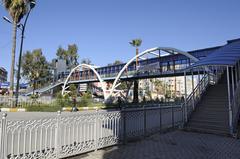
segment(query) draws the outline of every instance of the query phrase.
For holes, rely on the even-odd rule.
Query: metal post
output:
[[[98,147],[98,138],[97,133],[99,129],[98,125],[98,121],[99,113],[97,108],[96,110],[95,123],[94,135],[95,141],[95,151],[97,151]]]
[[[232,94],[234,98],[235,93],[235,89],[234,78],[234,74],[233,67],[231,67],[231,71],[232,83]]]
[[[143,108],[144,114],[144,137],[146,137],[147,133],[146,120],[146,111],[145,104]]]
[[[238,69],[239,81],[240,79],[240,61],[238,61]]]
[[[230,132],[232,135],[233,130],[232,123],[232,113],[231,100],[230,87],[229,72],[229,68],[227,65],[227,79],[228,93],[228,102],[229,116],[229,120]]]
[[[127,139],[126,128],[126,112],[124,106],[122,110],[123,120],[123,144],[126,144],[127,143]]]
[[[185,114],[185,122],[187,122],[187,117],[188,119],[187,115],[188,116],[187,112],[188,114],[187,108],[188,110],[187,105],[187,87],[186,74],[186,69],[184,72],[184,80],[185,92],[185,96],[184,101],[185,99],[185,105],[184,103],[185,107],[185,112],[184,110]]]
[[[161,63],[160,59],[161,55],[161,50],[159,50],[159,60],[158,58],[159,66],[159,73],[162,73],[161,68]]]
[[[174,128],[174,110],[173,103],[171,109],[172,121],[172,128]]]
[[[193,68],[191,72],[192,76],[192,87],[193,99],[192,108],[194,111],[195,105],[195,98],[194,85],[194,79]]]
[[[237,67],[237,63],[235,66],[235,81],[236,87],[237,89],[238,80],[238,76]]]
[[[61,134],[60,125],[60,121],[61,111],[58,111],[57,114],[57,121],[56,130],[55,134],[56,132],[55,139],[55,148],[56,158],[60,158],[60,152],[61,146],[60,143],[61,145],[60,139],[61,141],[61,136],[60,132]]]
[[[205,69],[203,68],[204,69],[203,72],[203,89],[202,87],[203,91],[205,87],[205,79],[204,79],[206,75]]]
[[[30,3],[30,8],[29,12],[28,12],[24,22],[24,24],[20,24],[22,32],[21,35],[21,43],[20,48],[19,59],[18,63],[17,78],[16,93],[16,101],[15,105],[17,108],[18,103],[19,89],[20,74],[21,70],[21,65],[22,59],[21,61],[22,55],[23,45],[24,37],[25,29],[28,18],[32,10],[35,5],[36,4],[32,5]]]
[[[160,126],[160,134],[162,130],[162,115],[161,104],[159,104],[159,120],[160,124],[159,122]]]
[[[198,87],[199,95],[199,100],[200,98],[201,91],[200,78],[200,71],[198,67],[198,81],[199,89]]]
[[[6,119],[7,115],[6,113],[3,113],[2,117],[1,126],[1,136],[0,140],[1,138],[0,145],[0,157],[1,159],[5,159],[7,157],[6,154],[6,148],[7,140],[6,142],[7,134],[7,123]]]

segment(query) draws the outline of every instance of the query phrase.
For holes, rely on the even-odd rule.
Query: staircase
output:
[[[207,89],[203,95],[202,94],[201,100],[197,103],[196,108],[191,114],[189,118],[185,128],[189,131],[193,131],[223,135],[228,135],[229,133],[229,121],[228,102],[227,81],[227,77],[226,73],[224,73],[218,83],[214,85],[209,85]]]

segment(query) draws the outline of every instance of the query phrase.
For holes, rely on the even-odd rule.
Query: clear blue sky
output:
[[[75,43],[78,45],[80,58],[90,58],[93,63],[101,66],[112,62],[117,59],[124,61],[128,60],[133,56],[135,51],[128,43],[131,39],[140,38],[144,41],[140,51],[157,46],[172,46],[186,51],[194,49],[216,46],[224,44],[226,40],[232,39],[240,37],[240,12],[239,8],[240,4],[240,0],[144,0],[37,0],[37,4],[29,19],[28,25],[26,31],[26,37],[24,47],[24,51],[38,48],[42,48],[44,53],[48,60],[54,58],[58,46],[66,47],[68,44]],[[10,66],[11,40],[12,35],[11,30],[11,25],[0,19],[0,66],[4,67],[9,71]],[[0,16],[9,15],[2,6],[0,6]]]

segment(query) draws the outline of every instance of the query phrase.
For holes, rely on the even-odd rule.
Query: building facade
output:
[[[7,82],[7,76],[8,72],[6,71],[7,70],[2,67],[0,67],[0,82],[2,83],[3,82]]]

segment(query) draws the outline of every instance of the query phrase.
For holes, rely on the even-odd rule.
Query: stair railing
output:
[[[209,84],[209,76],[206,74],[205,74],[197,85],[193,90],[188,96],[185,100],[186,101],[182,104],[182,108],[184,111],[183,116],[184,114],[184,118],[185,120],[183,121],[187,122],[189,118],[190,115],[195,108],[196,105],[200,99],[202,95],[205,91],[207,87]]]
[[[220,78],[221,78],[223,73],[224,73],[224,69],[221,67],[217,68],[212,68],[211,73],[208,73],[204,75],[200,81],[193,90],[187,97],[182,105],[183,113],[184,117],[182,117],[186,120],[184,120],[185,124],[188,120],[192,112],[195,110],[196,106],[200,100],[202,96],[206,90],[207,88],[210,84],[213,85],[219,82]]]

